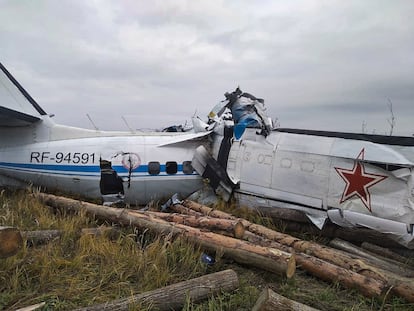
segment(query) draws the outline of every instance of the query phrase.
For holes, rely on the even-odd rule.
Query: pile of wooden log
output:
[[[184,237],[211,252],[217,252],[242,264],[250,265],[265,270],[290,278],[294,276],[296,267],[324,281],[338,283],[347,288],[357,289],[364,295],[368,297],[383,297],[387,295],[396,295],[402,297],[409,302],[414,302],[414,272],[404,264],[394,259],[380,259],[378,252],[370,257],[349,250],[337,249],[338,245],[326,246],[313,242],[303,240],[233,216],[223,211],[215,210],[191,201],[186,200],[171,207],[174,213],[165,213],[114,208],[46,194],[38,194],[39,199],[51,207],[77,211],[84,210],[88,215],[123,225],[131,225],[142,228],[147,228],[157,233],[177,235]],[[363,254],[367,254],[368,250],[361,250]],[[267,297],[275,297],[268,293]]]
[[[249,265],[275,273],[290,278],[294,275],[296,268],[295,254],[270,246],[264,246],[248,241],[240,239],[245,233],[244,226],[242,220],[232,219],[221,219],[214,217],[195,215],[187,215],[176,213],[171,214],[158,212],[130,210],[110,207],[79,201],[63,197],[46,194],[39,194],[38,197],[49,206],[56,208],[63,208],[76,211],[85,210],[88,215],[114,223],[148,229],[160,234],[166,234],[179,235],[200,246],[204,249],[210,252],[217,252],[231,258],[238,263]]]
[[[371,297],[382,297],[387,294],[393,294],[402,297],[410,302],[414,302],[414,286],[413,271],[399,262],[394,260],[388,261],[380,259],[378,253],[375,257],[377,260],[368,259],[369,256],[360,256],[367,251],[361,251],[360,255],[353,252],[345,251],[330,247],[321,245],[315,242],[305,241],[283,233],[272,230],[266,227],[242,220],[245,230],[244,239],[261,245],[270,246],[286,252],[295,253],[296,261],[299,268],[320,279],[335,283],[339,283],[345,287],[357,289],[366,296]],[[221,211],[214,210],[208,207],[189,201],[184,201],[182,205],[184,209],[180,206],[176,206],[176,210],[182,213],[189,208],[202,214],[220,218],[231,219],[236,219],[233,216]],[[358,249],[355,245],[353,249]]]
[[[322,245],[314,242],[306,241],[294,237],[245,220],[240,220],[245,228],[245,233],[242,239],[250,241],[256,244],[276,248],[294,254],[299,268],[304,270],[316,277],[329,282],[339,283],[345,287],[357,289],[366,296],[371,297],[382,297],[386,294],[391,293],[402,297],[410,302],[414,302],[414,280],[411,276],[413,272],[408,268],[403,266],[398,262],[388,265],[383,261],[379,260],[375,262],[365,257]],[[201,214],[224,219],[235,219],[235,217],[224,212],[211,209],[211,208],[189,201],[184,201],[183,204],[173,207],[177,212],[184,213],[189,209],[196,211]]]

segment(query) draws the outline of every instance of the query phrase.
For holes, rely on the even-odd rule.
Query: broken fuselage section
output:
[[[227,200],[233,195],[241,206],[271,208],[287,208],[302,211],[320,230],[329,221],[343,227],[365,227],[390,235],[402,245],[413,247],[414,201],[414,138],[288,129],[269,129],[270,122],[264,113],[263,101],[237,90],[221,104],[222,114],[227,111],[225,119],[214,110],[210,116],[210,121],[216,125],[213,130],[215,138],[210,151],[202,146],[197,149],[193,161],[194,168],[204,177],[208,178],[215,191]],[[236,114],[236,118],[228,118],[229,111]],[[240,113],[245,106],[245,112]]]

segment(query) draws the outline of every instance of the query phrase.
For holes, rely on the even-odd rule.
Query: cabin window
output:
[[[149,162],[148,165],[148,173],[151,175],[158,175],[160,172],[160,164],[161,163],[153,161],[155,162]]]
[[[169,161],[170,162],[166,162],[166,173],[169,174],[176,174],[178,170],[178,167],[177,162]]]
[[[191,161],[184,161],[183,164],[183,173],[186,174],[192,174],[194,170],[191,164]]]

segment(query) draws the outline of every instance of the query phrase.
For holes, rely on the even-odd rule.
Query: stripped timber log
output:
[[[25,238],[28,243],[33,245],[44,244],[56,239],[60,238],[62,234],[62,230],[38,230],[34,231],[23,231],[22,234],[23,238]]]
[[[225,236],[211,232],[205,232],[198,229],[178,224],[175,226],[183,229],[183,235],[189,240],[199,245],[203,248],[212,251],[223,253],[224,256],[232,259],[239,263],[249,265],[264,270],[281,275],[288,278],[292,278],[296,270],[296,262],[295,255],[270,247],[259,246],[249,242]]]
[[[409,262],[409,259],[403,256],[402,256],[388,248],[385,248],[371,243],[365,242],[361,243],[361,248],[376,254],[382,257],[385,257],[401,263],[406,264]]]
[[[242,238],[245,232],[245,228],[242,223],[242,222],[238,220],[224,219],[206,216],[190,215],[185,215],[174,213],[148,212],[150,211],[141,212],[137,211],[130,211],[135,213],[151,215],[169,222],[173,222],[179,224],[187,225],[192,227],[208,229],[212,231],[225,231],[231,233],[234,237],[238,238]]]
[[[291,247],[278,241],[272,239],[271,232],[266,230],[268,234],[268,239],[256,234],[247,231],[244,238],[256,244],[269,246],[287,251],[293,252],[292,248],[297,251],[296,256],[298,267],[317,277],[326,281],[336,281],[348,288],[356,288],[367,297],[382,295],[390,287],[392,293],[403,298],[410,302],[414,302],[414,281],[412,278],[400,276],[376,266],[371,265],[365,262],[363,258],[359,258],[350,254],[314,243],[294,238],[282,240],[282,242],[288,241],[293,242]],[[275,235],[282,234],[275,231]],[[342,268],[334,272],[338,267]]]
[[[333,248],[321,245],[317,243],[300,239],[271,229],[264,226],[252,223],[246,220],[241,221],[247,230],[257,235],[293,248],[296,252],[302,252],[319,258],[337,265],[357,272],[361,271],[370,270],[379,271],[374,266],[365,260],[344,252],[339,251]],[[217,211],[210,208],[191,201],[184,201],[184,205],[189,208],[199,211],[205,214],[214,215],[217,217],[222,217],[226,219],[238,219],[235,217],[222,211]],[[400,270],[404,274],[406,270]]]
[[[217,251],[224,254],[224,256],[229,257],[240,263],[254,266],[258,268],[291,278],[295,274],[296,265],[295,256],[291,254],[272,248],[255,245],[249,242],[204,231],[184,225],[172,223],[166,221],[148,213],[142,213],[132,212],[126,209],[120,209],[84,202],[77,201],[72,199],[41,193],[37,194],[38,198],[47,204],[57,208],[64,207],[67,209],[76,211],[85,210],[88,215],[123,225],[131,225],[143,228],[147,228],[160,234],[168,234],[179,235],[207,249]]]
[[[269,288],[265,288],[261,293],[256,303],[252,309],[252,311],[272,311],[276,310],[281,311],[317,311],[319,310],[309,306],[290,299],[283,296],[275,292]]]
[[[327,247],[314,242],[306,241],[300,239],[268,228],[264,226],[252,223],[246,220],[241,221],[247,230],[258,235],[291,247],[297,251],[306,253],[331,262],[339,266],[356,271],[372,270],[379,271],[373,266],[379,266],[381,270],[386,270],[404,276],[409,276],[414,275],[414,272],[398,265],[390,265],[378,260],[374,257],[372,261],[366,257],[360,258],[362,254],[356,254],[353,251],[352,255],[345,252],[339,252],[333,248]],[[238,219],[235,217],[222,211],[217,211],[210,208],[191,201],[184,201],[184,206],[206,214],[227,219]]]
[[[364,258],[366,262],[367,262],[373,266],[381,267],[382,270],[386,270],[398,275],[406,277],[414,277],[414,271],[406,267],[403,267],[399,262],[395,261],[391,262],[380,258],[376,255],[368,252],[356,246],[349,242],[336,238],[329,242],[329,245],[333,247],[344,251],[358,256]]]
[[[180,204],[174,204],[169,207],[169,209],[177,213],[188,215],[201,216],[203,216],[203,214],[201,213],[184,206]]]
[[[12,227],[0,226],[0,258],[5,258],[10,257],[16,254],[23,246],[23,240],[20,231],[16,228]]]
[[[225,219],[237,219],[236,217],[223,211],[217,210],[198,203],[188,200],[183,200],[182,205],[186,207],[202,214],[208,216]],[[240,219],[246,227],[250,225],[251,224],[248,220]]]
[[[189,298],[191,302],[196,303],[223,292],[231,292],[238,288],[239,282],[237,274],[232,270],[225,270],[223,271],[210,274],[171,285],[151,291],[134,295],[128,298],[121,299],[97,305],[90,306],[78,309],[76,311],[102,311],[109,310],[113,311],[128,310],[135,305],[152,306],[150,307],[160,311],[167,310],[177,310],[182,308]]]
[[[402,297],[410,302],[414,302],[414,281],[410,278],[399,276],[378,267],[368,264],[366,260],[357,256],[343,252],[312,242],[302,240],[286,234],[275,231],[263,226],[251,223],[246,220],[243,223],[247,230],[257,235],[290,247],[296,251],[296,259],[299,267],[322,279],[329,280],[325,277],[330,274],[329,269],[325,268],[320,268],[317,266],[323,267],[321,263],[314,263],[301,256],[299,252],[309,255],[317,257],[336,266],[339,266],[345,269],[344,274],[340,274],[343,280],[337,280],[346,287],[352,287],[359,288],[363,294],[367,296],[376,295],[392,285],[392,293]],[[217,217],[222,217],[228,219],[236,219],[236,217],[222,211],[217,211],[210,208],[191,201],[184,201],[183,205],[197,211]],[[363,285],[363,280],[358,279],[358,274],[377,282],[377,288],[370,293],[369,289]],[[346,271],[357,272],[353,278],[358,281],[350,282],[346,276]],[[288,252],[289,249],[279,248]],[[273,245],[276,249],[281,246]],[[320,274],[319,277],[316,273]],[[314,272],[309,271],[314,270]]]
[[[365,296],[370,297],[381,297],[389,288],[389,284],[385,281],[366,276],[338,266],[315,257],[303,253],[299,253],[295,255],[300,258],[298,263],[302,269],[317,277],[322,280],[333,283],[339,283],[346,288],[357,289]]]
[[[34,231],[22,231],[22,237],[26,239],[29,244],[35,245],[47,243],[51,241],[59,238],[63,235],[63,231],[59,230],[38,230]],[[106,226],[98,226],[100,227],[86,228],[81,229],[80,234],[83,235],[106,236],[112,239],[115,239],[119,237],[119,232],[115,228]]]
[[[360,274],[351,270],[334,264],[313,256],[300,252],[295,252],[295,258],[297,263],[297,267],[320,279],[328,282],[341,284],[343,287],[351,289],[356,289],[364,295],[368,297],[380,297],[388,290],[389,286],[385,280],[378,280],[374,278]],[[276,248],[288,252],[294,252],[293,248],[265,238],[250,232],[246,232],[244,238],[257,245],[261,245]]]

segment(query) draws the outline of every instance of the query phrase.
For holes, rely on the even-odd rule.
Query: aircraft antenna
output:
[[[86,115],[91,123],[97,132],[99,129],[95,124],[89,115],[90,114],[86,114]]]
[[[134,131],[129,125],[124,116],[121,116],[122,119],[128,128],[131,132],[132,133],[134,133]]]

